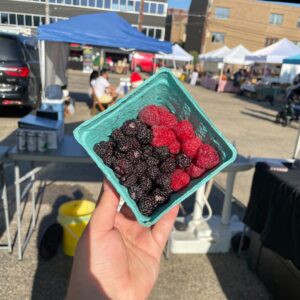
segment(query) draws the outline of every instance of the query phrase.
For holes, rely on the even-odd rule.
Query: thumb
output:
[[[105,233],[110,230],[114,227],[115,219],[117,212],[119,202],[120,198],[118,194],[107,180],[104,181],[102,188],[102,192],[99,197],[98,204],[92,216],[89,224],[90,230],[94,230],[99,233]]]

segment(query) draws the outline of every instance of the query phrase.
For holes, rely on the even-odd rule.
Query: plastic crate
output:
[[[236,156],[236,150],[223,136],[201,109],[198,104],[186,90],[177,78],[167,69],[164,68],[144,82],[140,86],[118,102],[101,113],[77,127],[74,132],[75,137],[78,141],[85,149],[130,208],[131,208],[139,223],[145,226],[150,226],[155,223],[167,212],[173,207],[180,203],[192,194],[204,184],[235,160]],[[197,134],[206,143],[213,145],[218,151],[221,161],[219,165],[206,173],[201,178],[192,180],[189,186],[178,192],[171,195],[169,201],[157,209],[152,216],[148,217],[141,214],[135,202],[129,195],[127,188],[120,184],[112,169],[106,166],[100,157],[95,154],[93,150],[94,145],[100,141],[107,141],[113,130],[120,127],[126,120],[137,118],[139,111],[144,107],[151,104],[163,105],[176,115],[179,120],[188,119],[193,125]]]

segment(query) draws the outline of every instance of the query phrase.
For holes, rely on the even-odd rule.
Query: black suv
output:
[[[37,40],[33,38],[20,35],[16,35],[0,33],[0,106],[8,106],[13,105],[35,107],[39,104],[41,91],[41,86]]]

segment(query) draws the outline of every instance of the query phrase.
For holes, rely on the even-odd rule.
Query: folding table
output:
[[[92,161],[85,151],[72,136],[65,136],[58,149],[54,150],[48,150],[44,152],[38,152],[18,151],[16,146],[9,151],[8,156],[10,160],[14,161],[15,177],[16,207],[16,211],[18,236],[17,240],[18,248],[18,259],[22,260],[24,252],[32,234],[34,232],[36,224],[36,189],[35,185],[36,175],[43,167],[39,166],[35,166],[35,163],[42,162],[53,163],[53,162],[76,163],[92,163]],[[28,234],[24,241],[22,239],[22,235],[21,230],[22,226],[21,209],[21,201],[30,190],[31,189],[32,203],[31,222]],[[20,174],[20,162],[23,161],[30,162],[31,170],[22,176]],[[28,182],[22,192],[21,190],[21,183],[28,180]]]
[[[9,148],[9,147],[4,146],[0,146],[0,195],[2,199],[3,203],[4,215],[5,227],[7,235],[7,244],[5,245],[0,245],[0,250],[8,250],[8,252],[12,252],[11,236],[9,224],[8,201],[7,203],[7,190],[5,181],[4,170],[4,161],[7,155]]]

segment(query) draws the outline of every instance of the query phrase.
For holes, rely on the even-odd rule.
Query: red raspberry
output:
[[[173,191],[177,191],[185,187],[189,184],[190,180],[190,178],[188,174],[184,171],[180,169],[176,169],[171,175],[171,187]]]
[[[154,126],[152,127],[153,137],[151,145],[155,147],[167,146],[171,145],[175,140],[176,142],[176,137],[173,131],[170,129],[166,127],[162,126]]]
[[[178,139],[181,143],[185,142],[191,139],[195,136],[193,125],[187,120],[184,120],[177,123],[177,124],[173,129]]]
[[[169,111],[166,107],[162,106],[158,106],[157,108],[158,108],[160,115],[160,125],[163,126],[170,127],[170,128],[176,125],[177,124],[177,120],[176,116]]]
[[[139,120],[148,125],[151,126],[160,124],[160,115],[157,106],[153,105],[151,105],[144,107],[139,113]]]
[[[202,143],[201,139],[197,136],[189,140],[182,144],[182,149],[183,153],[184,153],[191,158],[194,158],[197,154],[198,150]]]
[[[185,169],[185,170],[191,178],[198,178],[204,174],[206,170],[197,166],[193,164],[190,165],[190,166]]]
[[[169,146],[169,152],[173,154],[177,154],[180,153],[181,147],[180,143],[177,140],[175,141],[170,145]]]
[[[199,147],[196,161],[196,165],[201,168],[210,169],[214,167],[219,164],[220,160],[219,156],[217,152],[211,145],[207,144],[203,144]]]

